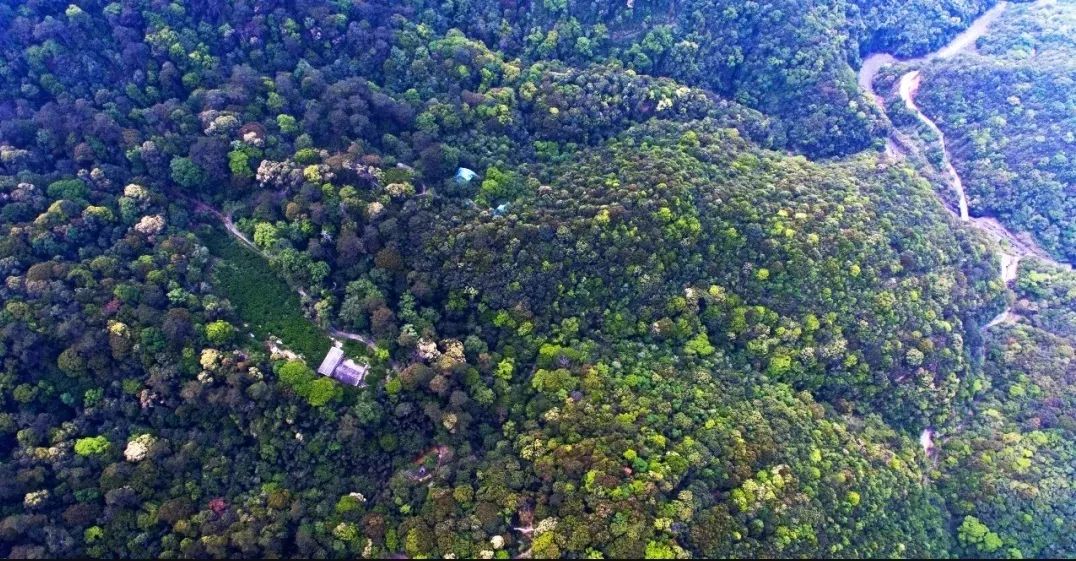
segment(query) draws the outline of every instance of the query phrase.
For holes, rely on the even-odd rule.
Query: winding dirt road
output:
[[[983,233],[996,244],[1000,262],[1000,280],[1009,286],[1017,277],[1019,263],[1024,257],[1033,256],[1062,269],[1071,269],[1070,265],[1056,261],[1026,233],[1018,235],[1008,229],[993,217],[971,217],[966,193],[962,179],[952,163],[944,134],[934,121],[925,115],[915,103],[915,97],[922,83],[923,77],[920,70],[912,70],[902,75],[899,81],[898,92],[906,107],[926,126],[936,135],[943,157],[943,174],[949,186],[957,197],[957,209],[946,207],[957,218]],[[934,52],[919,58],[900,60],[888,53],[875,53],[866,58],[858,76],[858,84],[884,114],[885,110],[884,99],[873,90],[873,80],[882,67],[893,63],[918,64],[934,60],[950,58],[975,46],[975,41],[987,33],[990,26],[1007,8],[1009,2],[1000,2],[976,19],[968,28],[947,45]],[[996,325],[1016,322],[1019,317],[1008,307],[984,326],[983,330]],[[895,130],[887,146],[906,144],[905,138],[898,138]],[[1051,0],[1039,0],[1047,4]]]
[[[922,73],[918,70],[913,70],[901,76],[898,89],[901,99],[920,121],[936,134],[943,156],[943,171],[949,186],[957,196],[957,209],[951,208],[939,194],[943,204],[955,217],[982,232],[995,243],[999,256],[1001,281],[1008,287],[1016,279],[1019,263],[1024,257],[1033,256],[1063,268],[1070,269],[1068,265],[1057,262],[1026,234],[1019,237],[992,217],[970,217],[964,183],[952,163],[943,131],[915,105],[915,96],[922,82]],[[899,62],[917,64],[933,60],[950,58],[974,46],[975,42],[987,32],[991,24],[1006,10],[1008,3],[1003,0],[978,18],[963,32],[947,45],[928,55],[914,59],[900,60],[888,53],[876,53],[867,57],[859,71],[858,82],[861,89],[876,105],[882,113],[886,114],[884,99],[873,90],[873,80],[882,67]],[[928,458],[937,459],[934,428],[926,427],[920,434],[920,444]],[[1010,305],[981,328],[983,331],[997,325],[1017,323],[1020,318]],[[887,155],[901,155],[901,146],[907,146],[907,139],[894,129],[887,141]],[[1044,4],[1053,0],[1038,0]]]
[[[969,220],[968,204],[963,182],[952,163],[947,150],[944,134],[938,126],[930,119],[925,116],[914,102],[914,98],[922,82],[922,73],[917,70],[904,74],[899,81],[899,94],[908,109],[914,112],[920,121],[924,123],[937,137],[943,152],[943,164],[945,177],[955,193],[958,201],[958,217],[965,222]]]

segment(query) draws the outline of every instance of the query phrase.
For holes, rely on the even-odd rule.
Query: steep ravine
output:
[[[992,217],[971,217],[962,179],[952,163],[943,132],[914,102],[923,77],[918,69],[903,74],[899,81],[899,94],[906,106],[923,123],[935,133],[943,155],[942,168],[946,182],[956,196],[957,208],[946,207],[955,217],[982,232],[995,243],[999,255],[1001,280],[1008,286],[1016,279],[1019,263],[1024,257],[1033,256],[1063,268],[1070,267],[1054,260],[1028,236],[1019,237]],[[948,44],[934,52],[919,58],[900,60],[888,53],[874,53],[865,59],[858,76],[858,83],[867,96],[885,113],[884,99],[873,90],[873,80],[882,67],[896,62],[915,65],[933,60],[950,58],[974,46],[975,42],[987,32],[990,26],[1007,8],[1008,2],[1000,2],[983,14]],[[1014,323],[1020,318],[1009,306],[983,326],[984,330],[999,324]],[[935,450],[933,429],[927,426],[920,435],[920,443],[927,456],[933,456]],[[899,154],[907,141],[896,130],[887,141],[887,154]],[[942,201],[947,200],[938,193]]]

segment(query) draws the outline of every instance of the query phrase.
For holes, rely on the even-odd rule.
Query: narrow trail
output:
[[[1026,233],[1017,234],[1008,229],[992,216],[973,217],[969,215],[967,197],[963,182],[952,163],[943,132],[932,120],[923,113],[915,103],[915,98],[922,81],[922,74],[917,70],[904,74],[900,80],[899,93],[907,108],[915,113],[918,119],[935,133],[942,148],[943,162],[946,177],[958,200],[958,210],[957,215],[961,221],[967,222],[1000,243],[1002,256],[1002,277],[1006,282],[1015,279],[1016,266],[1021,258],[1032,256],[1061,268],[1069,268],[1069,265],[1057,261],[1052,257]],[[1011,271],[1005,270],[1011,267]]]
[[[917,70],[904,74],[899,81],[899,94],[908,109],[914,112],[919,120],[925,124],[937,137],[943,151],[943,164],[945,177],[957,196],[958,202],[958,217],[963,221],[969,221],[968,204],[963,182],[952,163],[947,150],[944,134],[937,125],[923,114],[914,102],[914,97],[918,91],[922,81],[922,73]]]
[[[195,205],[196,209],[212,215],[218,219],[229,233],[245,246],[259,254],[268,260],[269,256],[254,244],[254,242],[236,227],[231,217],[231,213],[225,214],[203,202],[191,199],[188,199]],[[301,289],[300,293],[305,295]]]
[[[995,217],[971,217],[968,200],[962,179],[953,165],[944,134],[934,121],[925,115],[915,103],[915,97],[922,83],[923,76],[920,70],[913,70],[901,75],[897,92],[907,108],[936,135],[941,149],[943,176],[956,197],[957,208],[951,208],[941,196],[944,205],[956,218],[981,232],[995,242],[1000,262],[1000,280],[1008,287],[1016,279],[1020,260],[1032,256],[1060,268],[1071,270],[1071,266],[1054,259],[1026,233],[1018,235],[1004,226]],[[865,59],[858,76],[859,86],[885,115],[884,99],[873,90],[873,80],[882,67],[895,63],[916,64],[953,57],[974,47],[975,42],[989,31],[990,25],[1008,8],[1008,2],[1002,1],[976,19],[968,28],[947,45],[925,56],[911,59],[898,59],[889,53],[875,53]],[[985,330],[996,325],[1014,323],[1020,318],[1009,306],[981,328]],[[908,145],[908,140],[895,129],[887,141],[887,154],[901,153],[900,146]],[[1039,0],[1040,3],[1048,3],[1053,0]]]

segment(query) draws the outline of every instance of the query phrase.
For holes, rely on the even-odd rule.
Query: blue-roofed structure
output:
[[[460,184],[464,184],[468,183],[477,177],[477,173],[470,169],[462,167],[459,167],[455,175],[455,181]]]

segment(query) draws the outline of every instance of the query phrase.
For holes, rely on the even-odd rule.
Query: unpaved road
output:
[[[900,77],[898,89],[899,95],[909,110],[936,135],[943,155],[943,173],[949,186],[956,195],[958,208],[952,209],[946,206],[957,218],[983,233],[996,244],[1000,261],[1000,278],[1007,286],[1016,279],[1019,263],[1024,257],[1032,256],[1063,269],[1072,269],[1069,265],[1055,260],[1026,233],[1018,235],[1008,229],[993,217],[971,217],[965,189],[961,177],[953,165],[943,133],[936,123],[924,114],[915,103],[915,97],[922,83],[923,76],[919,70],[911,70]],[[1008,2],[1000,2],[983,14],[948,44],[934,52],[919,58],[901,60],[888,53],[876,53],[866,57],[858,75],[858,82],[861,88],[884,114],[885,110],[884,99],[873,90],[873,80],[882,67],[898,62],[913,64],[949,58],[974,47],[975,42],[989,30],[990,26],[1007,8]],[[1013,323],[1020,318],[1008,307],[984,326],[984,330],[995,325]],[[886,141],[888,147],[901,144],[901,140],[892,137]]]

